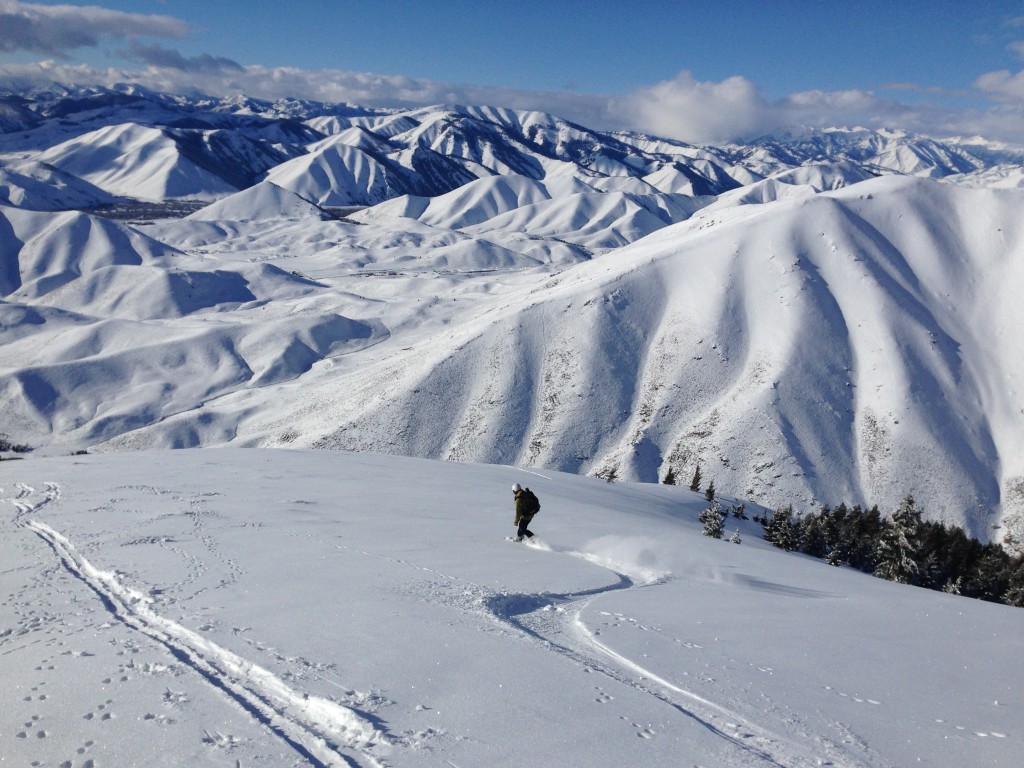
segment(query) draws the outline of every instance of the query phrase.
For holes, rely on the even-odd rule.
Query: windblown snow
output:
[[[0,388],[5,406],[0,432],[43,453],[203,446],[318,447],[522,466],[648,482],[701,469],[719,490],[772,506],[859,503],[889,508],[911,491],[928,517],[956,523],[984,540],[1024,529],[1024,364],[1016,334],[1024,322],[1024,193],[1016,182],[1024,152],[971,140],[940,142],[897,132],[829,131],[741,146],[697,147],[645,136],[597,132],[545,114],[481,107],[374,110],[297,102],[191,100],[127,88],[23,95],[22,122],[0,138]],[[103,217],[80,210],[108,204]],[[168,219],[168,205],[191,215]]]

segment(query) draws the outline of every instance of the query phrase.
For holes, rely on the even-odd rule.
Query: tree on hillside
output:
[[[908,495],[894,515],[884,523],[875,551],[876,563],[873,573],[876,576],[900,583],[909,584],[915,583],[919,571],[918,554],[918,536],[921,524],[921,514],[916,508],[912,495]]]
[[[667,473],[664,478],[663,484],[670,485],[676,485],[676,480],[674,472],[671,466],[670,466]]]
[[[749,519],[745,511],[746,507],[745,503],[741,503],[738,505],[732,505],[729,510],[732,515],[733,516],[742,520],[746,520]]]
[[[793,519],[794,511],[790,504],[789,506],[775,510],[764,526],[764,538],[779,548],[789,551],[797,550],[799,543],[799,524]]]
[[[1002,597],[1002,602],[1015,607],[1024,607],[1024,558],[1017,558],[1015,566],[1011,572],[1008,581],[1008,588]]]
[[[865,512],[860,505],[855,505],[846,515],[841,534],[841,546],[845,547],[845,560],[852,566],[866,572],[873,572],[876,562],[875,553],[876,545],[882,526],[882,518],[877,506],[873,506],[870,511]]]
[[[698,519],[704,524],[703,535],[718,539],[722,539],[724,528],[724,520],[725,516],[721,513],[719,503],[712,500],[708,507],[701,512]]]
[[[705,491],[705,497],[708,502],[713,502],[715,499],[715,491],[714,482],[710,481]]]
[[[0,433],[0,451],[5,452],[26,453],[32,450],[28,445],[15,443],[11,441],[5,433]]]
[[[983,546],[983,553],[976,566],[968,576],[968,593],[983,600],[994,602],[998,602],[1009,589],[1011,574],[1011,557],[997,544],[990,543]]]
[[[764,538],[779,548],[799,551],[821,558],[831,565],[846,563],[882,578],[963,596],[1024,607],[1024,557],[1008,551],[998,543],[984,544],[968,536],[961,528],[923,519],[912,496],[908,495],[891,519],[883,520],[876,505],[866,512],[858,505],[849,510],[843,503],[832,510],[825,505],[818,514],[795,515],[791,506],[753,519],[764,527]]]
[[[821,515],[808,515],[802,522],[800,526],[799,551],[817,558],[825,558],[829,551],[826,543],[824,522]]]
[[[700,466],[698,462],[689,487],[690,490],[695,492],[699,491],[701,482],[701,477]]]

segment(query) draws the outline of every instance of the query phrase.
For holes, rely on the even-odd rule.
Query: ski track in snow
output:
[[[753,724],[740,714],[669,681],[600,642],[581,616],[594,601],[609,593],[653,587],[670,580],[671,575],[626,567],[597,555],[533,541],[523,544],[535,549],[581,559],[611,571],[618,578],[611,584],[591,589],[564,593],[520,593],[500,592],[403,559],[335,543],[335,547],[421,571],[441,580],[430,583],[430,598],[473,613],[482,611],[492,620],[593,673],[597,673],[655,698],[735,748],[734,766],[778,766],[782,768],[829,765],[849,767],[887,765],[862,742],[859,747],[866,753],[864,762],[852,759],[847,751],[807,729],[800,733],[806,744],[795,744],[792,739]],[[638,737],[653,738],[654,732],[636,722]],[[800,728],[794,717],[787,715],[787,726],[795,730]],[[601,690],[597,701],[608,702],[614,698]],[[837,723],[834,727],[844,732],[845,726]],[[844,740],[850,746],[850,733]]]
[[[853,766],[885,764],[863,743],[864,762],[828,739],[800,727],[798,718],[786,713],[787,735],[776,733],[725,706],[666,679],[600,641],[597,632],[587,626],[582,615],[598,598],[611,593],[655,587],[671,579],[671,575],[627,567],[596,555],[531,541],[524,545],[553,554],[581,559],[612,572],[616,580],[604,586],[573,592],[516,593],[497,591],[407,560],[344,545],[334,547],[428,573],[431,583],[431,599],[485,617],[585,669],[659,700],[685,718],[721,738],[738,766],[778,766],[788,768],[817,765]],[[153,611],[151,598],[123,584],[117,574],[95,568],[62,533],[33,518],[61,496],[59,484],[49,482],[41,493],[23,483],[15,486],[15,498],[4,500],[16,507],[15,524],[32,531],[52,549],[65,569],[91,589],[114,618],[164,647],[178,661],[201,676],[316,767],[389,765],[381,753],[401,744],[356,711],[334,701],[295,691],[273,673]],[[654,731],[635,722],[640,737],[652,738]],[[598,701],[608,702],[615,698],[600,688]]]
[[[617,581],[604,587],[570,593],[508,594],[496,595],[483,602],[496,620],[513,627],[529,638],[566,657],[590,672],[598,673],[655,698],[736,748],[734,765],[771,765],[792,768],[799,766],[877,766],[887,764],[865,744],[859,744],[865,755],[865,761],[853,760],[848,752],[820,735],[799,727],[799,721],[790,713],[786,718],[787,727],[805,740],[804,744],[796,744],[791,737],[778,734],[761,725],[755,725],[736,711],[667,680],[598,640],[597,635],[583,620],[583,612],[602,596],[614,592],[655,587],[671,579],[671,575],[633,569],[590,553],[555,547],[539,542],[527,542],[532,548],[581,559],[609,570],[617,577]],[[635,723],[641,738],[653,738],[654,732]],[[613,698],[601,690],[598,701],[609,701]],[[845,726],[834,724],[841,732]],[[845,738],[848,747],[852,740]]]
[[[34,488],[18,483],[16,498],[6,500],[17,508],[15,523],[33,532],[51,547],[65,569],[91,589],[115,619],[160,644],[179,662],[196,672],[206,681],[225,694],[317,768],[372,766],[384,768],[389,764],[373,752],[390,744],[390,738],[357,712],[334,701],[296,691],[269,671],[175,622],[156,614],[150,607],[151,598],[121,583],[117,574],[98,569],[79,553],[68,539],[49,526],[29,517],[60,498],[60,486],[49,482],[39,499]]]

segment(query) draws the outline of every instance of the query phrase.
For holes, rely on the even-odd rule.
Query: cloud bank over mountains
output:
[[[99,47],[105,40],[131,39],[140,36],[178,39],[184,37],[188,30],[188,24],[169,16],[120,12],[98,7],[78,7],[67,5],[47,6],[17,2],[17,0],[0,0],[0,52],[28,51],[64,59],[75,49]]]
[[[885,85],[886,93],[907,94],[908,98],[884,97],[870,89],[856,88],[837,91],[809,90],[771,99],[751,80],[739,74],[717,81],[702,81],[685,69],[669,79],[621,93],[596,94],[567,91],[544,91],[443,81],[383,73],[246,64],[209,53],[191,56],[155,41],[184,39],[191,32],[187,23],[169,16],[120,12],[96,7],[50,6],[0,0],[0,53],[42,54],[49,58],[0,65],[0,79],[25,86],[49,83],[109,85],[131,81],[159,91],[218,96],[246,95],[268,99],[289,97],[377,106],[408,107],[448,103],[497,105],[517,109],[546,111],[589,126],[640,131],[696,143],[718,142],[813,126],[898,127],[935,136],[965,134],[1024,144],[1024,70],[981,72],[966,92],[954,94],[913,84]],[[122,65],[102,68],[70,59],[72,52],[114,45]],[[1024,41],[1013,41],[1008,50],[1024,50]],[[1024,25],[1010,27],[1024,35]]]

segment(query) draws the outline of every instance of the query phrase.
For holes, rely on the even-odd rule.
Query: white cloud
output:
[[[674,78],[612,99],[613,109],[630,127],[668,137],[694,142],[712,142],[755,133],[764,133],[778,122],[777,110],[763,98],[754,84],[743,77],[735,76],[718,83],[697,81],[689,71],[682,71]]]
[[[984,74],[975,81],[975,87],[1000,101],[1007,102],[1019,102],[1024,106],[1024,71],[1013,74],[1007,70],[1003,70]]]
[[[72,50],[98,46],[103,39],[130,39],[140,36],[152,36],[166,38],[181,38],[189,31],[186,22],[167,16],[119,12],[94,6],[84,7],[65,5],[43,5],[22,3],[17,0],[0,0],[0,52],[7,53],[26,51],[64,59]]]

